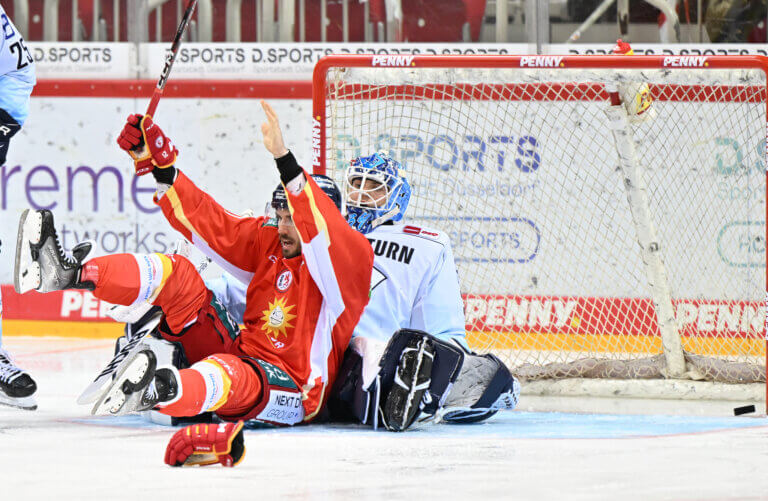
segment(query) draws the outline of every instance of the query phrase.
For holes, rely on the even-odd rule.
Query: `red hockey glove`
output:
[[[190,425],[176,432],[168,443],[165,455],[165,463],[172,466],[191,466],[195,465],[204,466],[219,463],[226,467],[236,466],[244,458],[245,450],[242,428],[244,424],[242,420],[235,423],[205,424]]]
[[[633,51],[629,43],[625,42],[618,38],[616,45],[613,49],[613,53],[619,55],[634,55]]]
[[[117,140],[119,146],[133,157],[135,166],[136,174],[140,176],[151,172],[154,167],[165,168],[172,166],[176,160],[178,151],[171,141],[153,121],[151,117],[135,114],[129,116],[126,123]]]

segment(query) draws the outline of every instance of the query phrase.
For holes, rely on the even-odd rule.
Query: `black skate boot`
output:
[[[41,292],[48,292],[70,288],[93,289],[95,284],[88,282],[81,283],[79,280],[81,264],[92,249],[92,242],[84,242],[74,246],[71,257],[65,254],[60,245],[54,224],[53,214],[47,210],[32,211],[28,209],[22,214],[18,230],[14,276],[15,291],[22,293],[34,290]]]
[[[422,400],[431,383],[431,374],[434,357],[434,349],[430,340],[426,338],[413,338],[408,344],[402,353],[398,367],[394,377],[394,383],[386,398],[383,410],[383,416],[386,427],[391,431],[403,431],[410,427],[417,418],[422,408]]]
[[[9,354],[0,347],[0,404],[16,407],[27,410],[35,410],[37,406],[34,396],[37,388],[36,384],[32,378],[28,374],[13,363]]]
[[[164,367],[158,369],[155,374],[149,385],[141,395],[135,411],[143,411],[153,409],[157,404],[168,403],[176,399],[179,392],[179,375],[177,369],[170,367]]]
[[[177,369],[170,367],[157,368],[157,359],[154,353],[149,349],[143,349],[126,360],[122,363],[114,380],[106,389],[93,408],[92,415],[99,415],[107,414],[116,415],[122,415],[132,412],[137,412],[151,409],[158,404],[171,402],[179,396],[179,375]]]

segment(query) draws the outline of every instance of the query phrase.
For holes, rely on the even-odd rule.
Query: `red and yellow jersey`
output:
[[[309,175],[302,191],[295,196],[286,190],[291,213],[302,243],[302,253],[295,258],[283,259],[276,227],[263,217],[240,217],[224,209],[180,172],[173,186],[156,202],[174,228],[228,271],[244,282],[249,282],[240,347],[244,353],[275,365],[286,371],[302,390],[306,422],[314,418],[325,401],[355,327],[368,301],[373,259],[372,248],[364,236],[350,227],[334,204]]]

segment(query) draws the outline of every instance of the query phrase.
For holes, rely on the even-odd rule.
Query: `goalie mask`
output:
[[[346,170],[344,181],[344,196],[347,208],[347,220],[351,226],[365,235],[387,221],[397,222],[403,219],[411,194],[411,189],[400,164],[385,152],[381,151],[370,156],[354,158]]]
[[[324,193],[328,195],[339,210],[341,210],[341,192],[336,184],[330,177],[318,174],[312,174],[311,176]],[[281,182],[275,189],[272,194],[272,199],[267,208],[267,216],[271,219],[275,218],[275,209],[288,209],[287,197],[283,186]]]

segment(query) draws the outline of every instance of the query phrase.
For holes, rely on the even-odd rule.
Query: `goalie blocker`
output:
[[[362,337],[354,338],[346,354],[328,402],[328,411],[330,420],[357,421],[378,428],[379,424],[392,431],[403,431],[409,427],[424,413],[422,420],[439,419],[451,423],[469,423],[485,420],[501,409],[512,409],[516,407],[520,392],[520,385],[501,361],[493,355],[476,355],[463,346],[441,340],[423,331],[402,328],[393,335],[383,352],[379,343]]]

